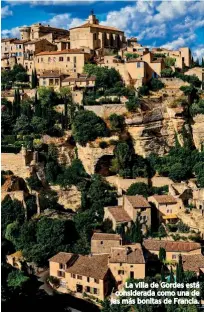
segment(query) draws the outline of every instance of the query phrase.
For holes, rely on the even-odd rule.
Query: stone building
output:
[[[96,76],[90,76],[89,78],[87,74],[82,74],[76,73],[78,74],[73,74],[72,76],[65,78],[62,82],[62,86],[64,86],[68,87],[72,90],[82,90],[86,88],[93,89],[95,86]]]
[[[91,253],[94,254],[103,254],[108,253],[108,255],[111,251],[111,248],[114,247],[120,247],[122,244],[122,240],[121,236],[117,234],[101,233],[94,233],[91,239]]]
[[[85,293],[101,300],[104,300],[106,296],[110,294],[112,290],[114,283],[114,279],[108,267],[108,254],[98,255],[87,255],[89,256],[76,255],[69,253],[60,252],[49,260],[50,270],[50,276],[57,277],[60,281],[60,286],[71,291],[82,294]]]
[[[175,198],[171,195],[154,195],[149,197],[148,196],[148,201],[154,204],[157,210],[157,215],[160,222],[164,222],[166,223],[170,222],[170,223],[174,222],[178,220],[177,214],[180,208],[181,210],[182,206],[181,202],[178,202],[176,198]]]
[[[44,37],[51,42],[53,42],[53,40],[61,36],[69,36],[69,31],[65,29],[51,27],[50,25],[42,25],[41,23],[37,23],[30,26],[24,26],[19,28],[21,40],[33,40],[38,39]]]
[[[59,72],[61,71],[53,70],[46,70],[48,71],[44,71],[41,75],[40,73],[39,80],[39,86],[48,87],[52,87],[56,90],[58,90],[61,86],[61,82],[65,77],[64,75]]]
[[[87,47],[93,50],[101,49],[103,52],[105,48],[110,49],[116,49],[118,50],[124,46],[125,40],[124,32],[114,27],[107,26],[103,25],[100,25],[98,20],[95,15],[91,12],[86,23],[80,26],[76,27],[70,29],[70,43],[71,49],[78,49],[83,47]]]
[[[47,51],[41,52],[36,55],[35,62],[35,67],[38,74],[42,73],[46,70],[53,70],[53,71],[57,70],[61,72],[61,74],[70,75],[74,73],[82,73],[84,65],[88,62],[90,58],[90,54],[89,54],[81,49],[72,49],[68,50],[58,51],[53,51],[51,52]]]
[[[196,67],[192,68],[185,72],[185,75],[193,75],[197,76],[202,83],[202,88],[203,90],[204,76],[204,68],[200,67]]]
[[[129,227],[132,221],[135,222],[138,216],[142,225],[144,231],[148,228],[152,227],[151,226],[151,207],[147,200],[142,196],[141,195],[138,195],[134,196],[123,196],[122,205],[120,206],[105,207],[104,210],[104,220],[108,219],[112,221],[112,226],[114,231],[116,228],[123,224],[126,228]]]
[[[201,245],[200,243],[179,241],[180,242],[174,241],[164,240],[150,239],[146,239],[143,241],[143,245],[146,251],[148,251],[150,254],[159,255],[160,248],[164,248],[166,252],[166,260],[169,261],[173,261],[177,262],[181,253],[182,257],[184,255],[201,255]]]

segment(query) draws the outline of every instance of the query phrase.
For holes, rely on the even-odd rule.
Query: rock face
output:
[[[201,150],[202,146],[203,144],[204,146],[204,115],[198,114],[200,115],[197,115],[193,118],[194,122],[194,124],[192,126],[193,138],[195,145],[198,150]]]
[[[53,186],[51,187],[58,195],[58,203],[64,207],[66,209],[71,209],[74,211],[75,211],[80,208],[81,204],[81,192],[74,186],[71,187],[67,190],[62,190],[57,186]]]
[[[156,108],[151,111],[144,114],[136,115],[126,120],[127,129],[131,136],[133,141],[134,148],[136,153],[144,157],[148,156],[151,153],[156,153],[161,156],[168,152],[175,143],[175,133],[181,132],[182,128],[185,123],[185,119],[183,118],[181,113],[177,114],[176,110],[172,109],[165,112],[160,108]],[[182,145],[182,137],[178,136],[179,141]]]
[[[113,145],[109,146],[108,147],[103,149],[98,146],[97,142],[92,142],[94,143],[87,143],[85,147],[82,146],[78,144],[77,145],[78,156],[81,161],[82,161],[84,168],[88,174],[94,174],[96,166],[99,160],[100,159],[104,156],[112,156],[113,154],[114,147]],[[113,138],[107,138],[110,139],[115,139],[115,137]],[[104,141],[106,141],[106,138],[103,138]]]

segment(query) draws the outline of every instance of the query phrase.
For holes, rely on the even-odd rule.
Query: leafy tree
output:
[[[115,114],[111,114],[109,118],[111,130],[116,131],[121,131],[123,129],[124,121],[124,117],[120,115]]]
[[[166,57],[164,60],[166,66],[169,67],[174,66],[176,62],[176,59],[171,57]]]
[[[132,98],[129,98],[128,102],[125,103],[127,104],[125,104],[128,111],[131,112],[136,112],[138,110],[139,106],[139,102],[138,98],[134,97],[130,97]]]
[[[12,242],[14,246],[18,249],[19,244],[17,243],[19,243],[20,227],[19,223],[17,221],[13,221],[15,222],[8,224],[6,228],[5,237],[8,241]]]
[[[147,160],[142,157],[138,155],[135,155],[133,159],[132,176],[133,178],[140,177],[148,177],[149,175],[149,166]]]
[[[174,75],[174,73],[171,68],[166,68],[162,70],[161,73],[161,77],[167,77],[168,78],[169,77],[173,77]]]
[[[163,225],[160,225],[158,230],[158,234],[160,238],[168,236],[167,235],[166,231]]]
[[[52,107],[58,103],[58,96],[56,92],[51,88],[45,87],[40,87],[39,89],[38,87],[38,92],[39,100],[43,107],[44,106],[48,108],[50,108]]]
[[[31,88],[33,89],[37,87],[38,82],[36,69],[34,69],[33,71],[32,69],[31,82]]]
[[[96,65],[90,64],[86,64],[84,67],[84,72],[91,76],[93,75],[96,76],[96,87],[97,89],[100,88],[106,89],[114,87],[116,83],[122,80],[120,75],[118,71],[114,68],[109,69],[105,67],[100,67]]]
[[[25,214],[24,209],[22,205],[18,200],[13,200],[13,202],[9,196],[8,196],[2,201],[1,210],[1,223],[2,231],[4,234],[7,226],[7,225],[13,223],[14,221],[18,221],[20,225],[21,224],[23,223],[25,216]]]
[[[194,102],[191,106],[190,108],[190,112],[193,117],[198,114],[204,114],[204,101],[203,99],[199,99],[199,100]]]
[[[132,59],[138,58],[139,56],[139,54],[135,53],[125,53],[126,58],[127,60]]]
[[[98,137],[102,137],[107,136],[108,132],[106,126],[104,122],[100,117],[96,116],[93,112],[89,111],[78,111],[76,115],[74,121],[72,125],[72,129],[74,138],[79,144],[85,146],[88,141],[92,141],[96,139]]]
[[[42,134],[46,133],[47,127],[47,121],[45,119],[40,117],[34,116],[31,121],[31,125],[33,129],[36,134]]]
[[[125,176],[129,176],[131,175],[130,166],[132,159],[132,151],[128,144],[125,142],[121,142],[117,144],[114,150],[114,156],[115,156],[112,162],[111,170],[117,172],[119,172],[119,175],[125,177]],[[126,170],[127,168],[127,172]]]
[[[82,230],[80,234],[80,238],[78,239],[74,245],[72,252],[77,254],[88,255],[90,252],[90,241],[89,243],[87,235],[85,231],[86,230]]]
[[[169,173],[169,178],[176,182],[176,181],[180,181],[185,180],[188,173],[189,172],[189,168],[185,166],[184,166],[180,163],[174,163],[176,164],[172,165],[171,170]]]
[[[24,100],[21,104],[21,114],[27,116],[30,120],[32,117],[32,113],[33,115],[32,109],[33,101],[29,99]]]
[[[173,270],[171,265],[170,274],[170,281],[169,279],[170,283],[174,283],[175,281]]]
[[[3,111],[1,114],[1,128],[2,134],[6,134],[4,135],[10,134],[12,133],[14,121],[13,117],[9,112]]]
[[[11,272],[8,275],[7,283],[9,287],[13,287],[14,289],[19,288],[23,289],[22,288],[26,287],[27,282],[29,281],[29,277],[27,276],[25,276],[23,272],[18,270],[16,270]]]
[[[143,238],[142,229],[142,223],[140,221],[140,215],[138,214],[137,213],[137,217],[135,222],[132,222],[131,227],[126,231],[125,235],[125,239],[128,241],[135,243],[142,243]]]
[[[33,130],[31,125],[27,116],[23,115],[21,115],[21,116],[17,118],[16,123],[14,126],[14,130],[13,128],[14,133],[23,135],[30,134],[32,131]]]
[[[150,90],[155,91],[157,91],[163,88],[164,86],[164,85],[159,79],[153,78],[152,78],[149,83],[149,86]]]
[[[139,87],[138,91],[138,95],[141,96],[145,96],[149,95],[149,87],[146,85]]]
[[[162,265],[161,270],[161,281],[164,282],[165,282],[165,276],[164,265]]]
[[[30,187],[31,190],[35,190],[37,191],[42,187],[42,183],[41,182],[38,178],[37,175],[33,175],[27,178],[26,179],[27,182],[29,187]]]
[[[165,259],[166,261],[166,250],[164,248],[160,247],[159,254],[159,259],[162,263]]]
[[[147,198],[149,194],[149,190],[148,186],[144,183],[142,182],[138,182],[140,183],[135,183],[131,184],[129,188],[128,189],[126,194],[132,196],[137,195],[141,195]]]
[[[15,77],[16,81],[21,82],[28,82],[29,81],[29,77],[27,73],[25,72],[21,72],[17,73]]]

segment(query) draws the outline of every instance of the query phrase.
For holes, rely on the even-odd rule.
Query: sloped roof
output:
[[[117,28],[109,26],[102,25],[96,24],[91,24],[88,22],[86,23],[76,27],[70,28],[70,30],[80,28],[95,28],[104,29],[116,31],[123,33],[125,33]]]
[[[108,210],[116,221],[117,222],[127,222],[131,221],[131,219],[129,215],[127,213],[122,207],[123,206],[115,206],[111,207],[107,207]]]
[[[109,259],[110,264],[111,263],[120,263],[137,264],[141,264],[145,263],[145,262],[142,250],[141,248],[135,249],[130,248],[132,247],[120,247],[116,248],[112,248],[111,251]]]
[[[177,202],[177,200],[171,195],[153,195],[153,198],[160,204],[176,204]]]
[[[143,241],[143,244],[146,249],[151,250],[157,251],[161,248],[163,248],[168,252],[191,252],[189,251],[200,249],[201,247],[200,243],[189,242],[173,241],[161,240],[151,239],[147,239]]]
[[[126,196],[126,197],[133,207],[134,208],[149,208],[151,207],[147,200],[142,196],[140,195],[137,195],[133,196]]]
[[[53,55],[68,54],[87,54],[89,53],[85,52],[81,49],[66,49],[68,50],[56,51],[44,51],[37,54],[36,54],[37,56],[46,55]]]
[[[199,255],[188,255],[182,256],[183,267],[184,271],[190,271],[199,272],[199,269],[204,269],[204,256],[201,254],[197,254]]]
[[[78,259],[75,261],[73,265],[66,270],[66,272],[94,278],[103,280],[108,270],[108,257],[107,253],[106,255],[102,254],[104,255],[93,255],[85,256],[79,255]]]
[[[94,233],[91,239],[94,240],[119,240],[121,239],[120,235],[116,234],[106,233]]]
[[[41,75],[40,73],[40,78],[46,77],[49,78],[53,78],[51,77],[56,78],[61,78],[59,77],[63,75],[59,72],[61,71],[55,70],[51,70],[49,71],[44,71]]]
[[[71,260],[73,256],[76,256],[72,253],[60,252],[48,260],[51,262],[55,262],[58,263],[65,264]]]

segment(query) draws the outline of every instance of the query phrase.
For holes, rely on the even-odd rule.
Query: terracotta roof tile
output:
[[[40,78],[46,77],[50,78],[49,77],[51,78],[54,77],[58,78],[63,75],[59,72],[61,71],[55,70],[51,70],[49,71],[44,71],[41,75],[40,73]]]
[[[125,33],[117,28],[108,26],[95,24],[91,24],[87,22],[87,23],[81,25],[77,27],[70,28],[70,30],[80,28],[86,28],[90,27],[95,28],[104,29],[117,31],[123,33]]]
[[[30,40],[22,40],[16,39],[18,40],[14,40],[13,43],[16,44],[20,44],[21,43],[22,44],[27,42],[28,41]]]
[[[55,262],[58,263],[65,264],[70,261],[73,257],[74,255],[75,257],[77,256],[71,253],[61,252],[60,252],[48,260],[51,262]]]
[[[204,269],[204,256],[201,254],[197,254],[199,255],[188,255],[182,256],[183,267],[184,271],[190,271],[199,272],[199,269]]]
[[[96,80],[96,76],[84,77],[86,76],[81,76],[79,77],[68,77],[63,80],[63,82],[78,82],[82,81],[83,82],[90,81],[94,81]]]
[[[44,51],[37,54],[36,54],[37,56],[46,55],[53,55],[68,54],[87,54],[89,53],[85,52],[81,49],[66,49],[68,50],[56,51]]]
[[[120,235],[116,234],[106,233],[94,233],[91,239],[94,240],[121,240],[121,239]]]
[[[117,222],[127,222],[131,221],[131,219],[127,213],[122,207],[123,206],[117,206],[113,207],[108,207],[107,206],[108,210],[116,221]]]
[[[142,250],[141,248],[133,249],[130,247],[119,247],[117,248],[113,248],[111,249],[111,253],[109,258],[109,262],[112,263],[125,263],[134,264],[138,263],[142,264],[145,263],[145,262]]]
[[[104,255],[96,255],[82,256],[81,254],[71,267],[66,270],[66,272],[80,275],[90,277],[103,280],[108,270],[108,257],[107,253],[106,255],[102,254]]]
[[[176,204],[177,202],[177,200],[171,195],[155,195],[153,196],[156,201],[160,204]]]
[[[137,195],[135,196],[125,196],[133,207],[134,208],[149,208],[151,207],[147,200],[142,196],[141,195]]]
[[[184,242],[178,241],[180,242],[163,240],[149,239],[145,239],[147,240],[144,240],[143,244],[146,249],[151,250],[157,251],[161,248],[163,248],[168,252],[174,251],[175,252],[189,252],[193,250],[196,250],[201,248],[201,246],[199,243],[189,242]]]

